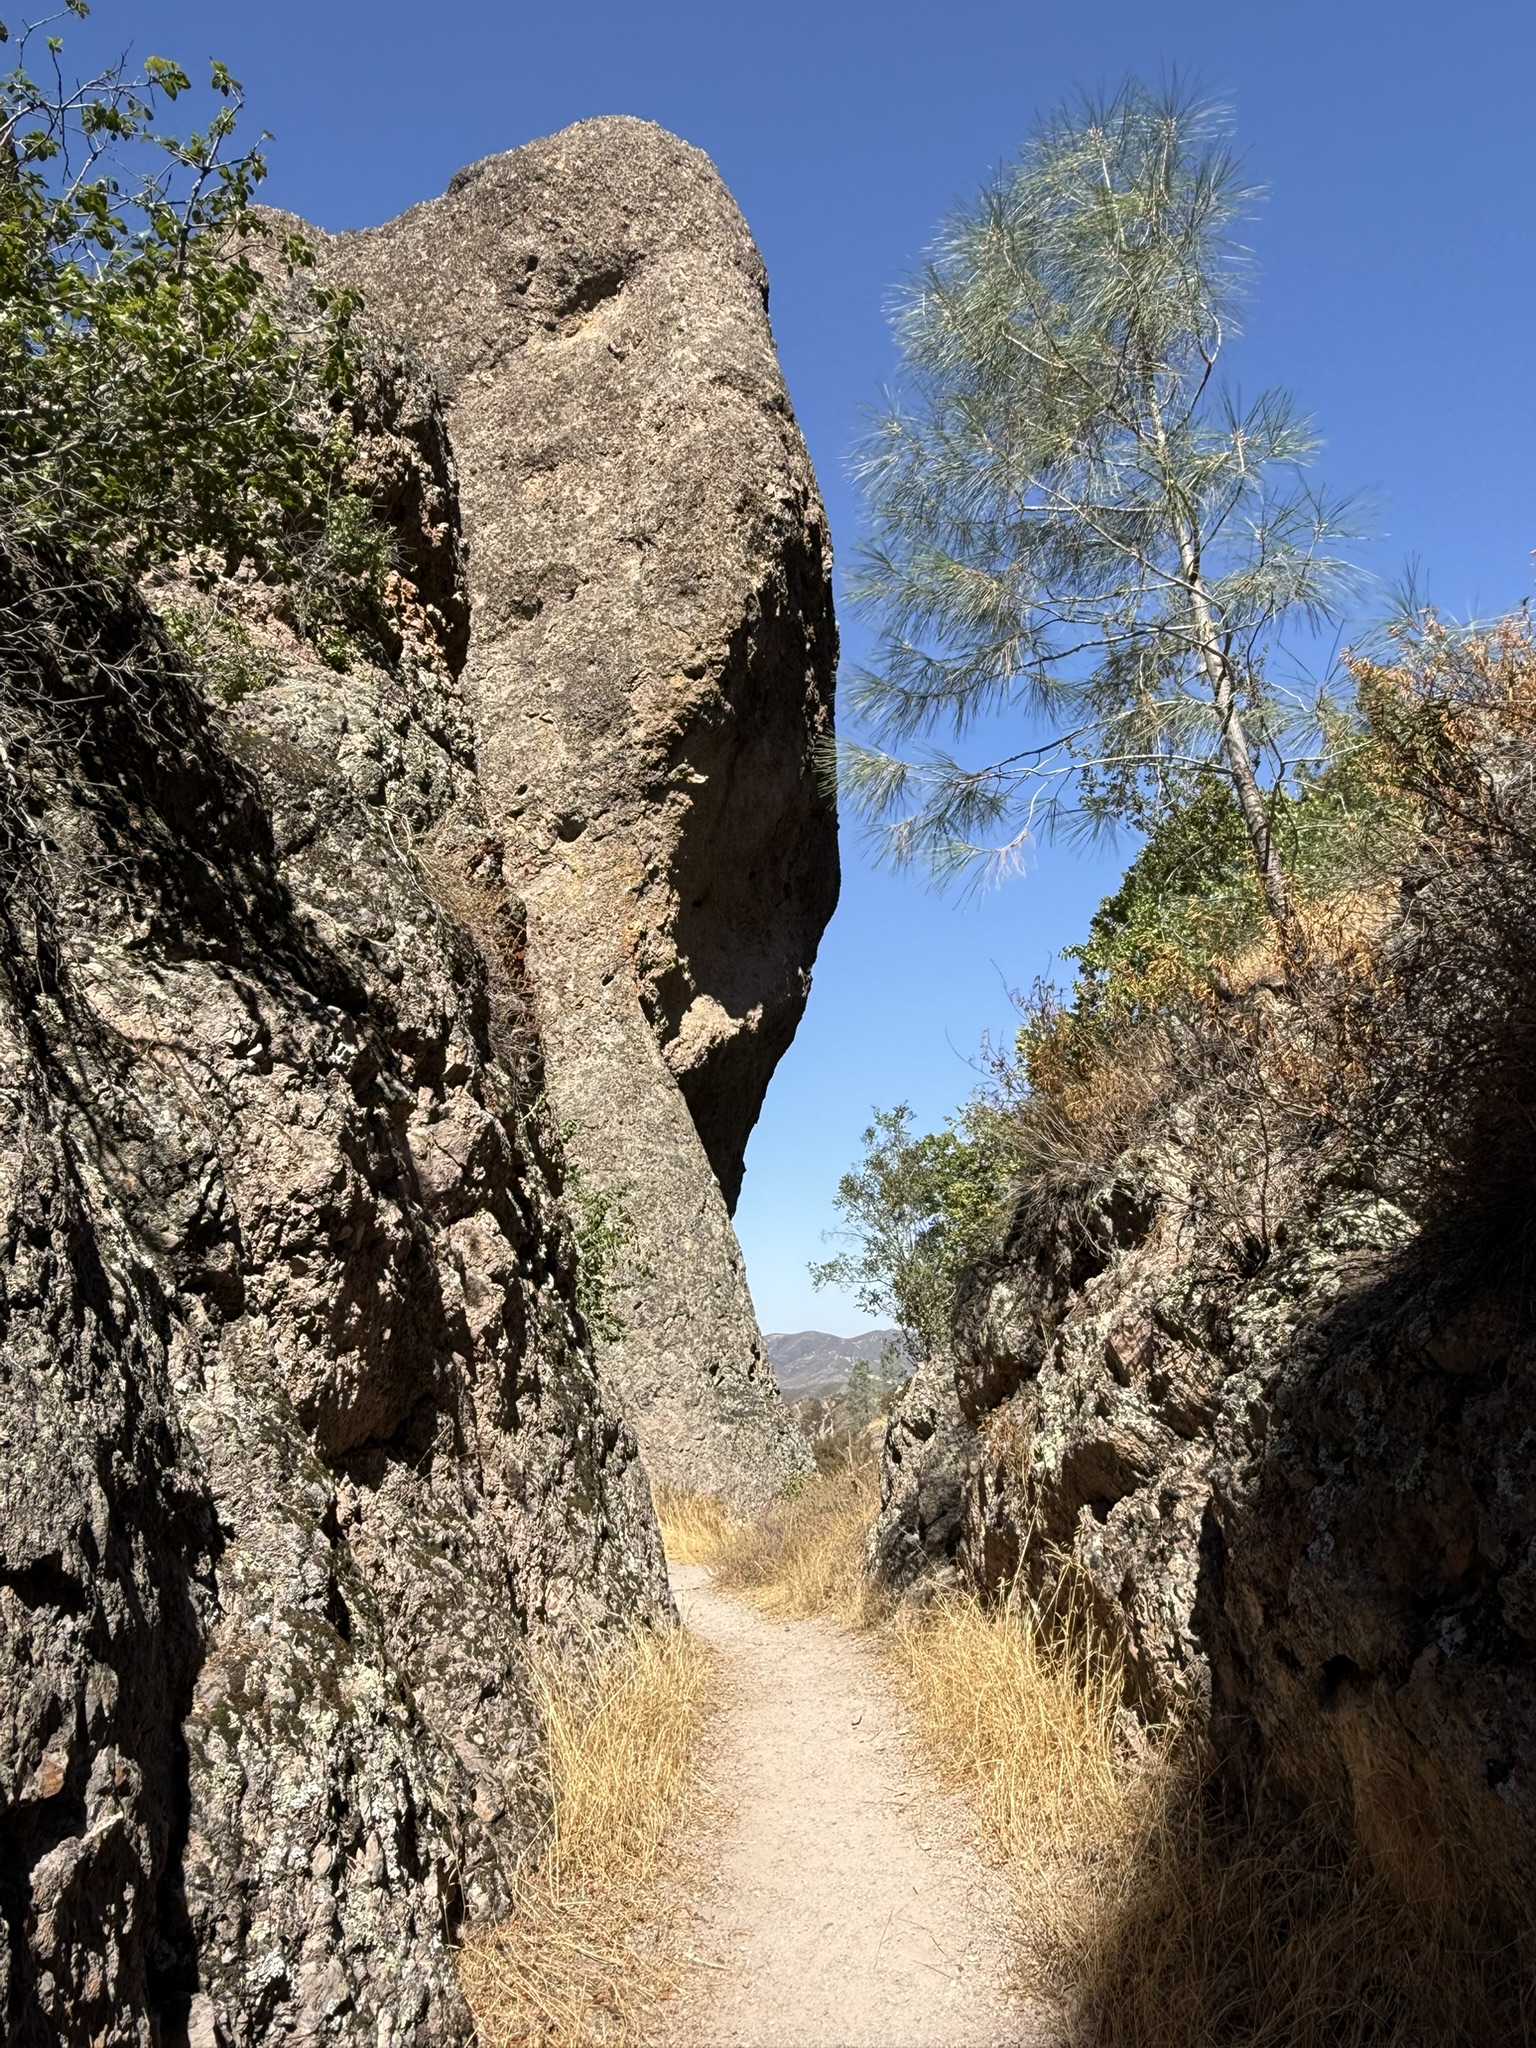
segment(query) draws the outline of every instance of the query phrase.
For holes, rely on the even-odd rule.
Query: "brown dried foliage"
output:
[[[710,1654],[687,1630],[640,1630],[534,1656],[533,1689],[544,1733],[554,1825],[547,1847],[516,1879],[513,1911],[506,1921],[471,1935],[459,1955],[459,1974],[483,2048],[619,2048],[646,2033],[687,1963],[676,1920],[678,1875],[687,1869],[685,1826],[701,1802],[700,1749],[715,1690]]]

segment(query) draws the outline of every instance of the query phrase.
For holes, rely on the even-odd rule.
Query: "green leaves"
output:
[[[13,172],[0,186],[0,517],[11,536],[132,577],[174,558],[205,579],[249,565],[261,578],[306,584],[315,618],[341,632],[351,623],[324,594],[354,570],[375,599],[387,564],[387,536],[369,537],[370,512],[347,489],[348,444],[335,425],[352,398],[352,296],[278,287],[279,264],[253,265],[246,246],[267,233],[253,201],[267,169],[260,149],[232,146],[243,96],[225,65],[211,65],[212,118],[183,137],[159,127],[160,109],[192,92],[189,76],[174,60],[152,55],[137,78],[117,69],[77,85],[36,81],[25,68],[28,31],[21,36],[20,64],[0,81],[0,129],[14,144]],[[280,246],[290,275],[314,261],[297,237]]]
[[[1050,117],[999,179],[945,225],[927,265],[900,297],[894,323],[904,374],[901,393],[877,414],[855,464],[871,516],[849,593],[877,630],[874,659],[850,678],[853,708],[884,747],[843,750],[843,785],[897,861],[921,859],[943,876],[983,860],[1006,869],[1031,841],[1065,825],[1091,829],[1160,815],[1193,773],[1253,780],[1246,722],[1274,780],[1291,774],[1306,717],[1270,679],[1269,662],[1283,621],[1335,617],[1353,577],[1338,551],[1350,514],[1306,480],[1318,436],[1281,391],[1242,407],[1220,389],[1216,366],[1247,292],[1248,257],[1235,237],[1259,198],[1232,152],[1223,110],[1132,82],[1108,102],[1083,101]],[[1024,727],[1030,742],[979,768],[929,748],[897,776],[887,749],[999,715]]]
[[[851,1248],[809,1268],[814,1285],[846,1287],[866,1312],[894,1317],[913,1356],[926,1357],[946,1342],[955,1283],[961,1266],[992,1245],[1003,1223],[1013,1166],[1007,1119],[997,1116],[986,1099],[978,1096],[962,1116],[937,1133],[914,1135],[909,1105],[873,1111],[861,1162],[840,1180],[835,1203]]]
[[[152,55],[145,59],[144,72],[146,82],[165,94],[168,99],[175,100],[182,92],[190,90],[190,80],[180,66],[169,60]],[[215,65],[215,72],[223,71],[224,67]]]
[[[576,1302],[593,1336],[604,1342],[618,1342],[628,1327],[615,1304],[624,1276],[647,1277],[650,1269],[637,1256],[638,1237],[627,1201],[632,1190],[627,1182],[612,1190],[599,1188],[577,1165],[566,1150],[564,1173],[564,1203],[573,1228],[578,1253]],[[568,1148],[577,1126],[570,1122],[561,1129],[562,1145]]]

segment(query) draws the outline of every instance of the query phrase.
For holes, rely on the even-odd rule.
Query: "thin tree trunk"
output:
[[[1179,546],[1194,618],[1201,660],[1211,684],[1224,757],[1252,849],[1266,906],[1273,921],[1284,932],[1294,924],[1294,907],[1238,708],[1231,664],[1222,646],[1191,543],[1180,533]]]
[[[1212,685],[1224,757],[1247,833],[1249,837],[1266,906],[1275,924],[1285,930],[1293,922],[1294,908],[1267,807],[1256,776],[1243,724],[1237,707],[1230,665],[1219,648],[1212,649],[1213,659],[1202,646],[1202,654]]]
[[[1294,930],[1294,908],[1236,700],[1234,676],[1203,582],[1196,538],[1180,510],[1169,459],[1167,440],[1154,378],[1148,376],[1145,393],[1178,544],[1181,569],[1190,600],[1200,657],[1213,692],[1224,758],[1250,842],[1266,907],[1282,934]]]

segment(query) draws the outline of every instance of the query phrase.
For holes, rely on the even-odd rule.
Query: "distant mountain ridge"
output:
[[[862,1358],[875,1370],[887,1345],[895,1345],[905,1367],[905,1351],[899,1330],[874,1329],[853,1337],[839,1337],[826,1332],[765,1333],[764,1342],[778,1386],[786,1399],[825,1398],[843,1392],[854,1364]]]

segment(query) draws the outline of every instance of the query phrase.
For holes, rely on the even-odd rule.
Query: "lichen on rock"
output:
[[[469,735],[442,632],[401,633],[392,667],[360,658],[339,674],[271,625],[288,672],[221,712],[133,591],[59,588],[45,565],[12,555],[3,563],[8,644],[5,995],[4,1467],[0,1579],[6,1737],[0,1783],[8,2039],[247,2042],[307,2038],[461,2042],[470,2034],[449,1951],[460,1923],[505,1907],[509,1865],[544,1825],[545,1782],[523,1667],[527,1631],[671,1615],[658,1537],[633,1437],[598,1389],[534,1040],[510,1041],[485,958],[431,876],[448,874],[506,930],[511,977],[520,916],[480,810]],[[383,352],[375,425],[402,458],[424,436],[445,475],[441,426]]]

